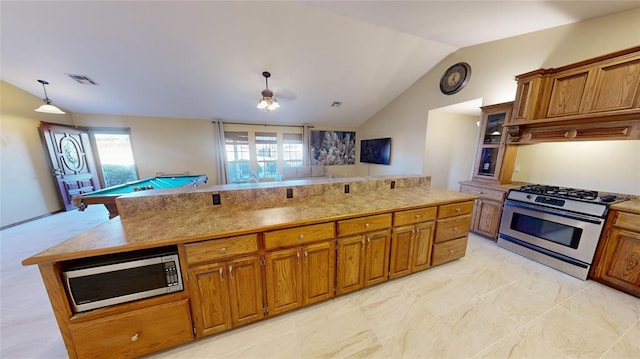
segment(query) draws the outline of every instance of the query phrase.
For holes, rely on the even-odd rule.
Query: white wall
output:
[[[477,147],[479,129],[477,123],[481,116],[462,115],[448,112],[433,110],[429,112],[429,119],[427,126],[425,152],[424,150],[426,168],[425,175],[431,176],[431,183],[433,187],[455,190],[459,189],[458,181],[469,180],[472,174],[472,169]]]
[[[75,125],[92,127],[129,127],[130,131],[132,149],[140,179],[155,176],[157,172],[170,173],[176,173],[205,174],[209,176],[211,183],[215,182],[216,176],[215,162],[214,162],[216,150],[214,142],[212,121],[192,119],[166,118],[161,118],[73,113],[72,117]]]
[[[483,106],[515,100],[516,86],[513,76],[541,68],[558,67],[635,46],[640,45],[640,8],[629,11],[560,27],[461,49],[448,57],[420,78],[408,89],[370,119],[358,129],[358,138],[375,137],[392,137],[392,164],[382,169],[369,170],[370,174],[395,173],[407,173],[432,174],[446,167],[447,163],[439,163],[419,149],[428,148],[426,143],[428,139],[427,122],[432,120],[430,110],[479,98],[483,98]],[[467,86],[455,95],[447,96],[440,93],[439,81],[442,74],[449,66],[461,61],[469,63],[472,69],[471,79]],[[611,191],[628,192],[628,186],[618,183],[616,177],[637,178],[630,168],[625,167],[609,179]],[[584,186],[588,188],[599,189],[601,180],[591,180],[587,168],[581,175],[582,167],[575,175],[585,177]],[[626,151],[617,154],[617,159],[623,163],[635,161],[633,154]],[[548,168],[539,174],[546,178],[557,172],[558,168]],[[518,178],[528,182],[534,180],[523,176],[527,173],[523,171]],[[606,145],[594,142],[596,148]]]
[[[516,162],[517,172],[514,172],[513,181],[519,181],[591,189],[602,191],[631,194],[640,196],[640,141],[615,141],[547,143],[520,146]]]

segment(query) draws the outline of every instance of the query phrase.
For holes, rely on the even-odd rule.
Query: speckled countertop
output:
[[[616,204],[613,205],[609,208],[621,211],[633,213],[640,214],[640,198],[635,198],[637,199],[633,199]]]
[[[517,188],[527,183],[521,182],[514,182],[506,184],[492,183],[488,182],[476,181],[459,181],[458,183],[462,185],[478,186],[480,187],[489,188],[506,192],[510,189]]]
[[[279,202],[271,207],[254,208],[250,205],[229,207],[209,206],[180,211],[160,209],[123,218],[117,217],[90,230],[52,247],[24,260],[23,265],[50,263],[71,259],[103,254],[107,254],[152,247],[211,239],[307,224],[317,223],[386,212],[476,199],[477,197],[463,193],[426,187],[415,187],[380,191],[300,198]]]

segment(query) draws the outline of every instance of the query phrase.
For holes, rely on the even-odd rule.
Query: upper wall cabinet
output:
[[[517,152],[515,146],[509,146],[506,142],[506,135],[504,126],[510,119],[512,111],[513,102],[505,103],[481,107],[482,113],[482,118],[480,124],[480,130],[475,162],[473,179],[476,180],[500,183],[510,183],[515,157]]]
[[[582,125],[589,124],[592,133],[595,124],[610,124],[603,127],[609,128],[611,122],[626,121],[633,121],[640,119],[640,46],[555,69],[542,69],[516,76],[518,84],[512,117],[507,126],[513,126],[509,131],[508,142],[534,142],[527,130],[534,126],[542,130],[536,133],[547,133],[550,126]],[[611,139],[627,139],[637,132],[634,121],[627,131],[616,132]],[[571,132],[561,131],[566,140],[574,139]],[[550,139],[545,135],[537,137]],[[611,129],[605,131],[612,133]]]

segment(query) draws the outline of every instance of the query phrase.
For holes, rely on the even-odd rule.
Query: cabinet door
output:
[[[613,284],[624,288],[629,292],[637,296],[640,295],[640,233],[613,228],[606,251],[604,254],[605,259],[603,265],[605,266],[602,272],[602,278],[607,281]]]
[[[231,328],[232,324],[229,302],[228,280],[226,270],[224,263],[215,263],[215,264],[200,266],[189,271],[189,277],[190,281],[189,285],[191,297],[193,301],[193,316],[196,329],[196,333],[198,337],[214,334]]]
[[[231,315],[233,327],[250,323],[258,320],[264,318],[263,307],[262,278],[261,274],[259,257],[253,255],[252,257],[240,258],[232,261],[227,264],[227,268],[229,280]]]
[[[391,257],[390,258],[389,277],[394,278],[406,275],[411,272],[413,255],[413,244],[415,232],[414,226],[394,227],[392,234],[390,252]]]
[[[497,239],[502,212],[502,203],[481,199],[476,201],[476,208],[474,213],[473,226],[473,231],[482,235],[495,239]]]
[[[556,74],[551,78],[550,87],[550,96],[548,101],[545,101],[548,105],[546,113],[547,118],[575,115],[580,114],[585,102],[589,80],[593,75],[589,68],[584,69],[572,70]]]
[[[431,255],[433,240],[435,229],[435,221],[431,221],[418,224],[415,226],[414,247],[413,253],[412,272],[413,272],[425,269],[429,267],[431,263]]]
[[[365,244],[366,240],[364,236],[354,236],[352,237],[342,238],[338,240],[337,259],[337,293],[338,295],[354,291],[364,287],[365,251]]]
[[[335,294],[335,268],[336,264],[335,255],[335,245],[334,241],[330,241],[306,246],[303,249],[303,271],[304,305],[311,304],[332,298]]]
[[[265,256],[266,260],[266,277],[267,301],[270,315],[274,315],[301,307],[303,302],[301,256],[301,249],[297,247],[271,252],[267,252]]]
[[[640,107],[640,98],[638,94],[640,91],[640,59],[636,57],[635,59],[618,61],[602,66],[597,67],[594,71],[595,83],[594,89],[591,93],[587,102],[587,107],[584,113],[592,113],[627,110]]]
[[[388,279],[389,258],[390,244],[390,230],[385,230],[366,234],[365,257],[365,286],[367,286],[383,282]]]

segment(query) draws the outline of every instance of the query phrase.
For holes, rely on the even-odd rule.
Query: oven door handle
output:
[[[531,210],[550,214],[571,219],[587,222],[595,224],[602,224],[602,219],[598,218],[590,217],[558,210],[555,210],[544,207],[531,204],[527,204],[525,205],[508,199],[505,203],[505,207],[508,206]]]

